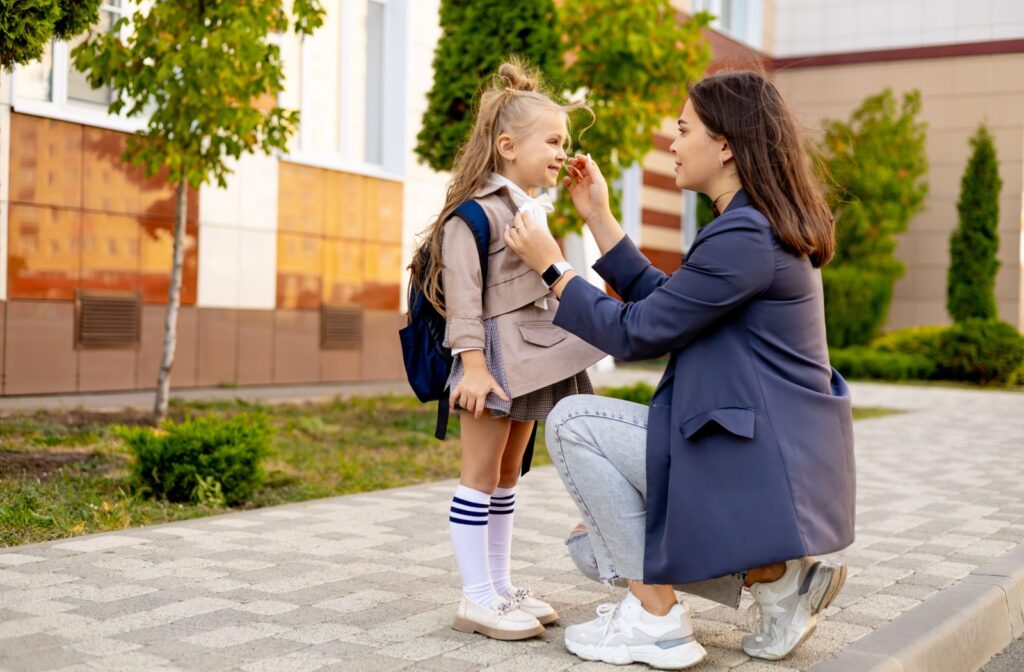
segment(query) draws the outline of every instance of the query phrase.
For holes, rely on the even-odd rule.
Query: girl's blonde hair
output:
[[[578,109],[585,109],[593,118],[593,113],[583,101],[565,106],[555,102],[543,86],[539,73],[514,57],[499,67],[490,84],[481,94],[474,125],[469,139],[456,154],[443,208],[439,216],[425,231],[425,237],[417,247],[410,266],[412,287],[421,289],[426,297],[441,315],[445,314],[442,283],[443,264],[441,246],[444,225],[459,205],[467,201],[486,184],[492,173],[501,171],[504,161],[497,150],[497,139],[502,133],[517,138],[529,127],[539,109],[555,110],[565,114]]]

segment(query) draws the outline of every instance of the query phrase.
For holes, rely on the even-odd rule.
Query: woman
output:
[[[811,173],[794,120],[773,84],[758,73],[740,72],[708,77],[693,87],[678,122],[680,134],[672,144],[677,186],[709,195],[719,216],[697,235],[681,268],[668,277],[653,267],[624,234],[610,212],[605,181],[594,162],[576,156],[565,184],[603,253],[594,267],[624,299],[617,301],[567,269],[555,240],[523,214],[506,233],[507,244],[546,279],[561,302],[554,323],[617,358],[635,360],[671,355],[650,406],[581,394],[561,401],[547,418],[547,441],[554,463],[587,522],[568,541],[574,559],[606,582],[628,583],[628,594],[616,607],[602,607],[596,620],[566,629],[566,647],[581,657],[619,663],[637,661],[668,668],[685,668],[702,660],[705,651],[693,638],[689,614],[676,600],[673,586],[737,606],[743,584],[752,589],[754,631],[741,642],[748,655],[769,659],[784,658],[813,631],[818,613],[829,605],[845,581],[845,567],[817,561],[810,556],[838,551],[853,543],[855,493],[851,409],[848,386],[828,362],[820,270],[834,254],[834,224]]]

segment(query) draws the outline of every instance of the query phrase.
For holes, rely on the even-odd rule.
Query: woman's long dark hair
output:
[[[703,79],[690,90],[689,97],[695,111],[714,139],[726,139],[731,147],[740,182],[755,207],[766,216],[783,245],[795,254],[808,256],[815,267],[822,267],[832,259],[835,248],[835,227],[833,217],[820,191],[795,120],[773,83],[760,73],[749,71],[716,74]]]

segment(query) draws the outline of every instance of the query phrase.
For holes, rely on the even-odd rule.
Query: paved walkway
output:
[[[614,670],[611,666],[581,662],[563,650],[563,626],[551,626],[542,638],[506,644],[456,632],[448,627],[459,591],[445,515],[454,481],[448,481],[0,550],[0,670],[243,670],[247,671],[368,670]],[[748,659],[739,648],[745,614],[693,598],[697,636],[710,652],[698,670],[805,670],[1024,541],[1024,480],[1021,476],[1024,395],[939,388],[854,384],[856,404],[906,409],[908,413],[855,422],[859,482],[858,541],[842,555],[851,566],[849,582],[812,639],[783,663],[769,664]],[[578,517],[553,468],[544,466],[523,479],[518,498],[513,567],[515,580],[555,603],[565,624],[590,618],[596,605],[617,593],[580,577],[565,553],[561,539]],[[618,372],[597,382],[619,382],[638,374]]]

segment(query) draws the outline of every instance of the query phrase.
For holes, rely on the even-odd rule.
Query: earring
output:
[[[722,156],[720,155],[719,159],[721,168],[724,168],[724,160]]]

